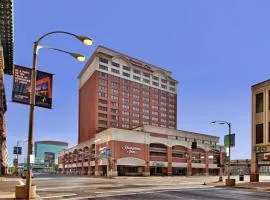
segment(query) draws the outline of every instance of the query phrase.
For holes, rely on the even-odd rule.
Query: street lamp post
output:
[[[18,140],[16,146],[16,158],[17,160],[15,168],[16,166],[15,171],[15,172],[18,176],[18,169],[19,159],[18,161],[19,157],[19,152],[18,151],[19,143],[21,142],[25,142],[28,140]]]
[[[84,36],[79,35],[75,35],[75,34],[63,31],[52,31],[54,32],[49,32],[41,36],[38,40],[34,42],[33,53],[32,71],[31,82],[30,102],[29,119],[28,143],[27,162],[27,166],[28,170],[26,184],[26,199],[30,199],[31,197],[31,191],[32,179],[31,181],[32,175],[32,170],[30,160],[31,156],[33,153],[33,138],[34,118],[34,111],[36,83],[36,70],[37,60],[38,50],[41,48],[46,48],[54,50],[64,52],[62,53],[67,53],[74,57],[78,60],[80,61],[84,61],[83,56],[79,54],[72,53],[58,49],[45,47],[43,46],[39,46],[40,41],[47,36],[53,34],[63,34],[70,35],[76,38],[82,42],[87,45],[92,45],[93,40],[89,38]]]
[[[229,148],[228,163],[228,180],[230,180],[230,163],[231,149],[231,123],[226,121],[213,121],[211,123],[213,124],[217,123],[223,125],[223,124],[227,124],[229,129]]]

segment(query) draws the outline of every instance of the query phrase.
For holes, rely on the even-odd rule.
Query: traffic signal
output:
[[[197,147],[197,142],[196,141],[192,142],[191,150],[192,149],[196,149]]]

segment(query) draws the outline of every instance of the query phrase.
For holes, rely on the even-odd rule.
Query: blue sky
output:
[[[251,143],[251,85],[269,79],[270,49],[270,42],[269,11],[270,1],[256,1],[240,0],[236,1],[196,0],[183,1],[175,0],[166,1],[156,0],[138,0],[134,1],[116,0],[112,1],[106,0],[93,1],[85,0],[69,1],[61,0],[55,1],[51,0],[43,1],[28,0],[28,1],[14,1],[14,16],[15,64],[31,67],[33,43],[38,37],[47,32],[57,30],[63,30],[90,36],[94,39],[95,43],[92,47],[85,46],[74,39],[63,35],[52,36],[43,40],[42,44],[81,53],[89,58],[97,45],[103,45],[166,69],[172,71],[174,78],[179,81],[178,98],[178,129],[212,134],[221,137],[228,133],[227,126],[209,125],[210,120],[226,120],[232,122],[232,132],[236,133],[236,147],[232,154],[232,158],[249,158]],[[34,140],[60,140],[68,142],[71,146],[77,144],[78,126],[78,83],[77,76],[85,64],[79,62],[66,55],[44,49],[39,52],[38,63],[38,69],[55,74],[53,86],[53,110],[35,108],[35,119]],[[27,140],[28,130],[29,107],[24,105],[11,103],[12,77],[6,76],[6,89],[8,101],[8,110],[7,115],[9,159],[13,158],[12,149],[18,139]],[[26,144],[23,144],[24,154],[26,151]]]

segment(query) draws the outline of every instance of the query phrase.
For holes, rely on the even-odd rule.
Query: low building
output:
[[[64,142],[56,141],[38,141],[36,142],[35,143],[35,164],[44,164],[49,167],[53,166],[53,164],[58,164],[58,152],[62,151],[64,149],[68,148],[68,143]]]
[[[258,173],[266,174],[270,174],[270,80],[267,80],[252,86],[252,140],[251,175],[251,181],[258,181]]]
[[[230,170],[232,175],[248,175],[250,174],[251,166],[251,160],[249,159],[241,159],[237,160],[231,160],[230,163]]]
[[[219,141],[218,137],[205,134],[196,133],[185,131],[159,127],[148,125],[129,130],[114,128],[109,128],[99,133],[93,138],[69,149],[59,152],[59,168],[63,173],[74,174],[86,174],[99,176],[106,175],[110,176],[131,175],[145,175],[143,176],[155,175],[219,175],[220,171],[223,172],[225,149],[221,146],[215,146]],[[192,149],[192,142],[196,142],[197,147]],[[222,167],[219,166],[218,161]]]

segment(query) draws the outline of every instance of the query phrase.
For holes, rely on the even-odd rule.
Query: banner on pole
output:
[[[12,101],[15,102],[29,105],[30,103],[31,84],[32,70],[29,68],[17,65],[14,65],[13,87],[12,96]],[[52,85],[53,75],[49,73],[37,70],[36,73],[36,81],[35,102],[35,106],[37,106],[51,109],[52,107]]]
[[[224,147],[226,148],[231,147],[235,147],[235,134],[230,134],[232,135],[225,135],[224,138]]]
[[[52,107],[52,83],[53,75],[49,73],[40,71],[37,71],[36,78],[36,86],[35,105],[37,106],[51,109]]]
[[[12,97],[12,101],[15,102],[25,104],[30,104],[30,99],[31,81],[31,73],[32,73],[30,68],[25,67],[17,65],[14,65],[13,72],[13,84]]]

